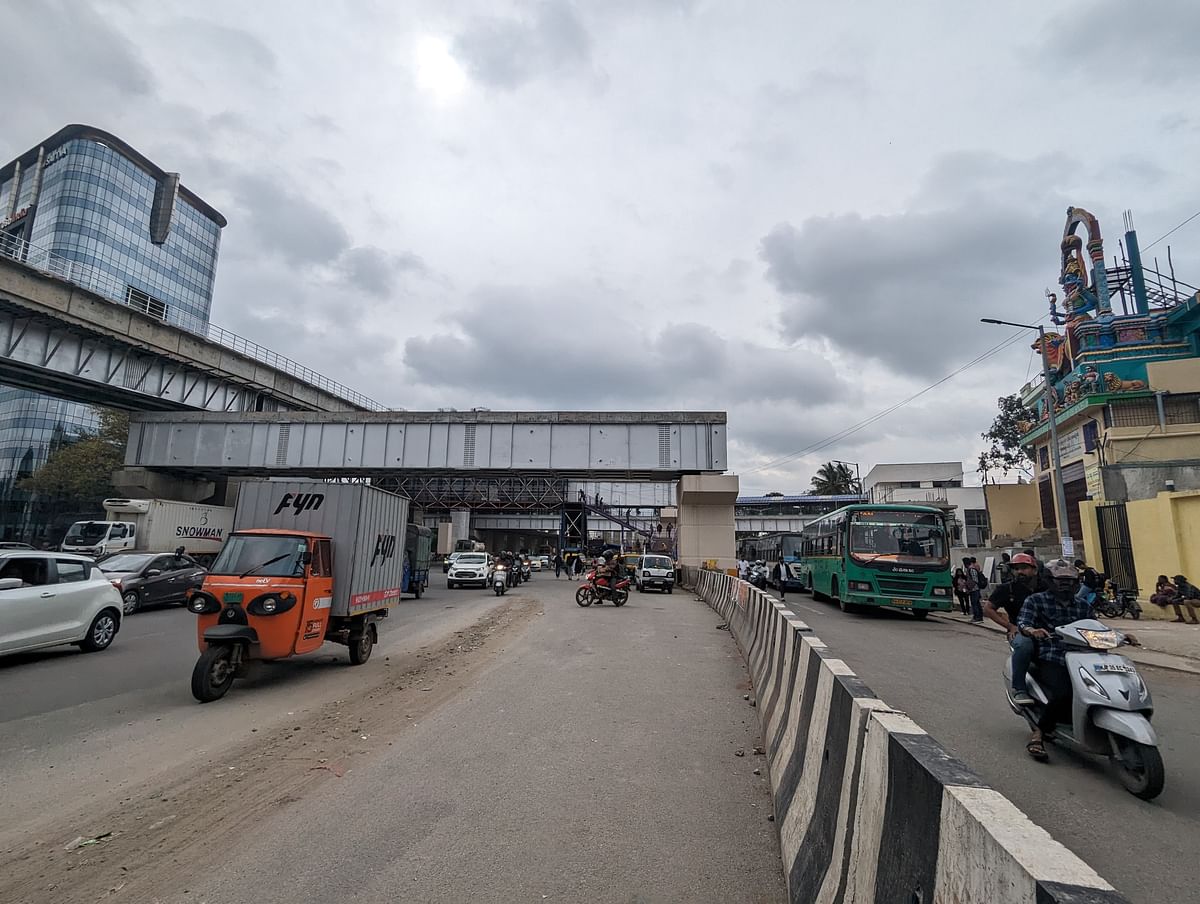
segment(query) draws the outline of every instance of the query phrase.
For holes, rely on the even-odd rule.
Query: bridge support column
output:
[[[734,508],[740,486],[737,475],[685,475],[677,485],[677,536],[679,561],[685,565],[702,566],[707,562],[713,563],[721,570],[735,567],[736,551]]]
[[[217,493],[219,488],[216,481],[177,477],[136,467],[127,467],[113,473],[113,487],[129,498],[161,499],[185,502],[207,502]],[[218,504],[225,504],[225,499],[219,499]]]

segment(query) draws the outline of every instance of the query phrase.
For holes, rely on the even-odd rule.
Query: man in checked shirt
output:
[[[1072,683],[1066,664],[1066,649],[1054,632],[1055,628],[1080,620],[1094,617],[1089,596],[1078,594],[1079,576],[1077,569],[1062,558],[1046,564],[1051,589],[1030,595],[1025,601],[1018,616],[1017,625],[1020,633],[1037,641],[1037,679],[1049,700],[1026,747],[1030,756],[1043,763],[1047,758],[1043,742],[1046,734],[1053,732],[1060,721],[1068,721],[1071,713]],[[1132,644],[1138,643],[1133,635],[1126,633],[1126,639]]]

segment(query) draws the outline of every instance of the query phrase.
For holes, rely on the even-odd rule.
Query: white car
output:
[[[543,562],[539,556],[534,555],[526,557],[530,564],[531,573],[535,571],[539,572],[543,570]]]
[[[638,561],[634,575],[634,581],[639,592],[643,592],[648,588],[657,588],[672,594],[675,578],[674,562],[669,556],[648,554],[642,556]]]
[[[473,584],[482,587],[488,586],[493,570],[493,561],[492,556],[486,553],[473,552],[462,552],[456,558],[448,574],[447,583],[448,590],[461,585]]]
[[[113,641],[121,626],[122,601],[119,593],[90,558],[74,554],[0,549],[0,656],[64,644],[75,644],[87,653],[106,649]]]

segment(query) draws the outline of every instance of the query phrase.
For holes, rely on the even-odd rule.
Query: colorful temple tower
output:
[[[1170,531],[1180,532],[1180,555],[1145,561],[1145,567],[1200,577],[1200,550],[1194,540],[1200,537],[1200,290],[1175,278],[1172,264],[1167,271],[1145,265],[1129,214],[1119,256],[1108,266],[1099,222],[1089,211],[1069,207],[1060,248],[1062,311],[1055,294],[1050,293],[1051,317],[1061,331],[1045,335],[1051,394],[1040,381],[1022,388],[1022,400],[1036,415],[1021,440],[1033,454],[1043,527],[1083,541],[1090,560],[1129,586],[1136,586],[1133,506],[1149,502],[1169,508]],[[1054,397],[1062,475],[1069,523],[1063,530],[1056,524],[1046,396]],[[1172,545],[1159,535],[1159,546]]]

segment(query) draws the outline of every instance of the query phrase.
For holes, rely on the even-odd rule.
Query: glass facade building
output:
[[[70,125],[0,169],[0,252],[21,259],[45,253],[86,265],[123,284],[126,302],[144,313],[193,331],[202,331],[208,325],[223,216],[180,184],[178,174],[165,172],[117,137],[87,126]],[[95,429],[99,418],[93,408],[24,390],[0,387],[0,538],[34,539],[39,527],[31,523],[28,494],[16,488],[19,482],[42,465],[56,446]]]

